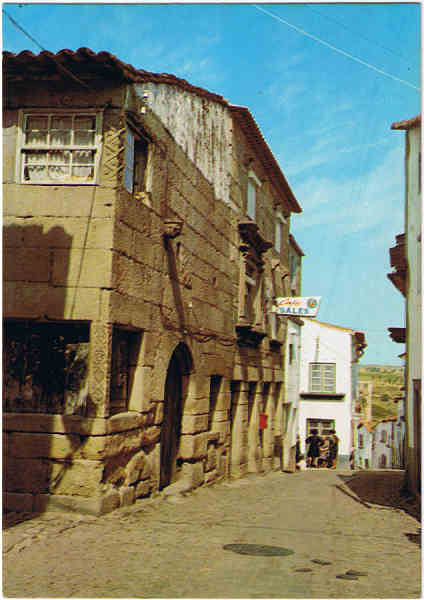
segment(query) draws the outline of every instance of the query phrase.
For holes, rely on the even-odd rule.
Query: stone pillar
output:
[[[218,393],[214,416],[211,426],[211,431],[217,433],[217,460],[216,473],[217,477],[223,477],[228,471],[228,458],[231,452],[231,436],[229,416],[231,405],[231,398],[232,398],[230,381],[223,376]]]
[[[283,433],[282,429],[283,411],[282,395],[281,392],[282,387],[280,383],[273,383],[270,392],[270,396],[274,405],[273,434],[274,438],[273,445],[274,445],[273,464],[274,469],[282,469],[283,445]]]
[[[254,392],[251,387],[248,396],[250,402],[252,403],[250,413],[250,417],[248,425],[248,468],[249,472],[259,472],[263,471],[262,463],[263,453],[259,429],[259,415],[262,410],[263,398],[259,382],[255,386]]]
[[[231,400],[232,404],[231,456],[230,463],[230,473],[232,477],[240,477],[247,473],[247,461],[248,439],[247,423],[248,421],[248,403],[249,385],[241,381],[238,385],[233,387]]]
[[[90,345],[89,368],[89,393],[87,403],[87,416],[94,417],[105,417],[109,416],[109,405],[111,362],[113,325],[108,323],[97,321],[92,321],[90,329]]]
[[[274,411],[274,400],[272,394],[272,384],[264,384],[264,411],[267,416],[267,425],[263,432],[263,456],[264,454],[263,464],[265,471],[270,471],[273,467],[274,445],[274,422],[275,418]]]

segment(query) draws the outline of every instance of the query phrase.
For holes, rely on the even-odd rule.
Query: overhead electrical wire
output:
[[[53,54],[50,54],[50,58],[55,64],[59,71],[61,71],[88,90],[92,90],[90,87],[62,65],[61,65]],[[24,29],[19,25],[16,20],[11,17],[3,8],[2,11],[5,16],[9,19],[11,23],[27,37],[44,52],[48,51]]]
[[[31,35],[18,24],[3,8],[2,11],[5,16],[9,19],[14,26],[18,29],[36,45],[43,51],[47,50],[41,46],[38,41],[34,39]]]
[[[311,4],[307,4],[306,7],[310,10],[314,12],[324,18],[334,23],[348,31],[354,35],[372,44],[377,46],[390,53],[400,58],[407,63],[411,62],[405,56],[394,51],[390,48],[379,43],[348,27],[340,21],[331,17],[313,8]]]
[[[420,88],[407,81],[399,78],[378,68],[373,65],[362,60],[340,49],[294,25],[274,14],[254,4],[251,6],[293,29],[299,33],[316,41],[336,52],[380,74],[390,78],[414,89],[420,92]]]

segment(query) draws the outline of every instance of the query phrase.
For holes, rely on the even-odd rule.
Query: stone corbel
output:
[[[177,237],[181,234],[183,226],[183,221],[178,219],[165,219],[163,223],[163,236],[166,240],[173,239]]]

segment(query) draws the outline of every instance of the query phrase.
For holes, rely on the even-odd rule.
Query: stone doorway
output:
[[[164,400],[164,415],[161,432],[160,473],[160,490],[177,480],[180,466],[179,462],[179,453],[182,419],[186,394],[187,394],[189,375],[192,370],[192,359],[186,344],[180,343],[173,352],[168,368],[165,385]]]

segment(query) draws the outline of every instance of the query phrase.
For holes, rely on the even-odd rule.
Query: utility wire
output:
[[[43,51],[47,50],[41,46],[34,38],[17,23],[3,8],[2,11],[16,28],[18,29],[36,45]]]
[[[55,64],[59,71],[63,72],[85,88],[89,90],[92,89],[57,61],[56,57],[52,55],[50,58]],[[2,11],[15,27],[19,30],[44,52],[48,51],[40,45],[34,38],[15,21],[3,8]]]
[[[371,69],[378,73],[391,78],[394,80],[419,91],[420,91],[420,88],[402,79],[396,77],[346,52],[309,33],[286,21],[280,17],[256,5],[251,5],[256,9],[281,22],[299,33],[316,41],[324,45],[334,51],[358,63]]]
[[[341,22],[333,18],[328,16],[312,7],[313,6],[307,3],[306,7],[324,18],[335,23],[349,32],[358,37],[383,49],[400,58],[404,61],[409,64],[409,60],[403,55],[393,51],[393,50],[363,35],[358,32],[351,29]]]

